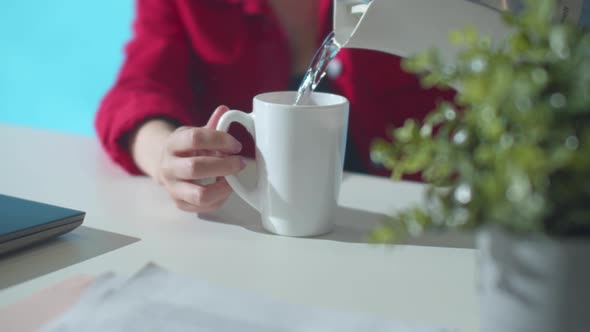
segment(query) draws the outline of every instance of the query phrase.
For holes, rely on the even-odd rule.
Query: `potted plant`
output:
[[[554,0],[527,0],[524,11],[517,15],[506,15],[505,22],[515,30],[508,38],[495,45],[469,28],[451,34],[451,40],[462,47],[454,64],[444,63],[434,49],[404,60],[405,69],[420,75],[425,87],[456,88],[457,94],[452,102],[441,102],[421,123],[410,119],[400,128],[391,130],[393,141],[379,140],[372,147],[373,160],[392,170],[395,178],[420,171],[428,186],[425,204],[402,211],[394,215],[373,233],[373,240],[380,242],[395,242],[428,229],[476,230],[480,264],[481,327],[483,332],[542,331],[590,331],[590,34],[571,25],[552,22]]]

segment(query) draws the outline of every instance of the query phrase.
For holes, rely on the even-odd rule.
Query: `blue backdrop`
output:
[[[122,60],[124,46],[130,35],[133,12],[133,0],[113,0],[91,1],[69,0],[40,0],[34,1],[12,0],[2,0],[0,6],[0,122],[85,134],[94,136],[93,121],[95,112],[100,99],[112,83]]]

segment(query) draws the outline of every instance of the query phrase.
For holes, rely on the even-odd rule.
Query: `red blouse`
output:
[[[165,118],[183,125],[203,126],[216,106],[223,104],[233,109],[251,111],[253,96],[264,92],[286,90],[291,76],[289,46],[284,33],[265,0],[138,0],[133,37],[126,47],[126,57],[115,84],[103,99],[96,117],[96,130],[103,146],[112,159],[134,175],[141,173],[133,161],[126,143],[126,136],[143,122],[151,118]],[[422,89],[416,78],[400,69],[400,59],[394,56],[367,50],[342,49],[335,60],[336,64],[326,78],[332,92],[346,96],[350,102],[350,136],[359,152],[362,164],[373,174],[386,174],[371,164],[369,156],[370,145],[373,138],[385,136],[387,127],[401,125],[408,117],[421,118],[432,109],[437,98],[449,97],[450,93]],[[317,38],[318,47],[328,33],[332,31],[332,0],[320,0],[319,18],[321,31]],[[247,151],[252,151],[251,139],[242,131],[232,132],[239,140],[246,141]]]

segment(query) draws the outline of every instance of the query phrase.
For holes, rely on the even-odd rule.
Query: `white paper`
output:
[[[63,316],[41,330],[45,332],[96,331],[126,332],[131,331],[156,331],[179,332],[183,331],[262,332],[287,331],[292,332],[324,332],[329,331],[350,332],[354,331],[391,332],[450,332],[451,330],[387,320],[365,314],[336,312],[295,305],[236,290],[217,287],[170,273],[154,265],[150,264],[133,277],[126,281],[112,275],[104,276],[98,279],[83,296],[79,303]]]

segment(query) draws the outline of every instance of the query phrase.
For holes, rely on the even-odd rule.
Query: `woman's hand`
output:
[[[141,145],[149,144],[150,141],[157,141],[160,136],[160,154],[159,161],[149,168],[149,162],[144,162],[142,169],[153,177],[164,187],[181,210],[192,212],[210,212],[219,209],[227,199],[232,191],[223,176],[237,174],[245,167],[245,161],[242,157],[235,155],[241,151],[242,145],[228,133],[215,130],[219,118],[228,110],[226,106],[220,106],[215,111],[205,127],[182,127],[175,130],[169,127],[166,136],[162,132],[158,133],[153,129],[151,139],[145,137],[150,126],[149,122],[140,128],[136,136],[133,149],[136,161],[141,168]],[[205,185],[202,180],[216,178],[215,182]],[[151,124],[152,129],[157,124]]]

